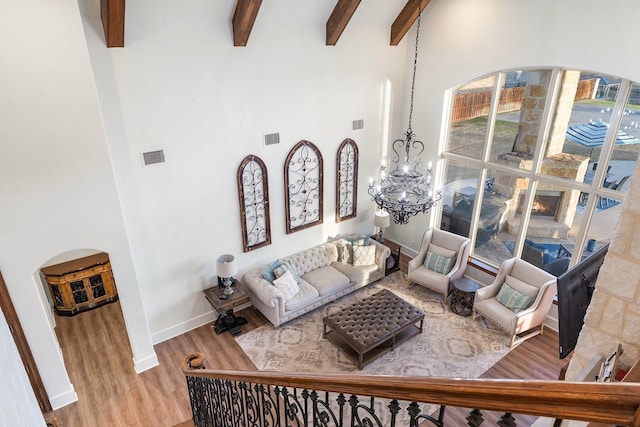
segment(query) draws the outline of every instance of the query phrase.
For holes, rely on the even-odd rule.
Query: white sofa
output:
[[[268,320],[276,326],[280,325],[364,286],[384,277],[386,260],[390,255],[390,249],[371,238],[367,244],[375,246],[375,264],[367,265],[353,265],[347,262],[338,261],[341,248],[349,242],[344,238],[339,238],[280,259],[289,262],[301,278],[298,293],[289,300],[285,300],[283,293],[269,281],[264,278],[262,274],[268,265],[251,270],[244,275],[244,283],[250,291],[253,304]]]

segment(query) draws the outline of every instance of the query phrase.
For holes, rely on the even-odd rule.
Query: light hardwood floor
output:
[[[189,353],[198,351],[207,354],[207,367],[213,369],[252,370],[256,369],[229,333],[216,335],[211,326],[206,325],[155,346],[160,365],[138,375],[134,371],[131,351],[126,334],[120,304],[116,302],[72,317],[57,317],[56,333],[61,344],[64,358],[70,379],[78,395],[77,402],[46,415],[61,427],[90,427],[141,426],[168,427],[182,425],[191,418],[185,379],[180,368],[181,359]],[[558,359],[557,335],[550,331],[520,345],[484,374],[483,378],[557,379],[564,362]],[[255,308],[247,308],[240,313],[249,320],[242,330],[247,331],[267,322]],[[464,418],[468,412],[447,409],[448,425],[458,426],[465,425]],[[485,413],[486,425],[491,425],[496,416]],[[529,425],[531,418],[517,420],[519,426]]]

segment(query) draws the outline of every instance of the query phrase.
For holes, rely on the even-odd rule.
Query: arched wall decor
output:
[[[323,161],[321,153],[313,143],[302,139],[290,151],[286,159],[284,166],[285,196],[286,226],[287,234],[323,223]]]
[[[237,176],[241,223],[244,253],[271,244],[268,181],[268,173],[264,163],[258,156],[250,155],[243,159],[238,169]]]
[[[357,193],[359,153],[357,145],[352,139],[346,138],[340,145],[337,152],[336,161],[336,222],[340,222],[357,216]]]

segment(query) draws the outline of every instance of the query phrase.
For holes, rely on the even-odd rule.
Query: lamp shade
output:
[[[234,256],[229,254],[225,254],[218,257],[216,264],[216,271],[218,276],[225,278],[231,277],[238,272]]]
[[[388,212],[380,210],[378,210],[375,214],[374,221],[374,225],[377,227],[385,228],[389,226],[390,226],[390,217]]]

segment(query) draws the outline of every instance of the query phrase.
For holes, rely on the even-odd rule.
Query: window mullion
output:
[[[621,124],[624,113],[630,94],[632,86],[630,80],[622,80],[616,101],[611,115],[611,119],[607,130],[599,161],[599,165],[608,165],[611,159],[615,144],[616,137]],[[606,168],[602,167],[598,167],[595,172],[593,183],[596,191],[600,189],[606,173]]]

